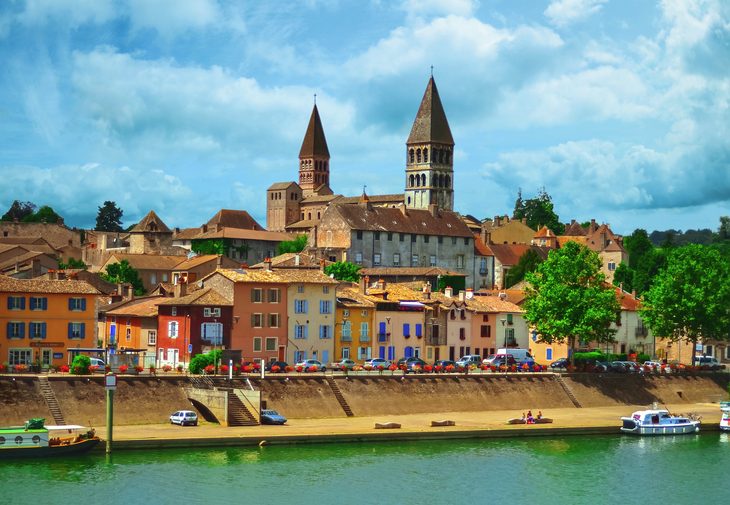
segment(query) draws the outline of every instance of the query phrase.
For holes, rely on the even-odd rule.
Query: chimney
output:
[[[320,264],[320,270],[323,274],[325,271],[325,260],[323,259],[321,259]]]
[[[218,255],[216,261],[216,269],[221,269],[222,267],[222,255]]]
[[[264,270],[269,271],[273,270],[272,269],[272,261],[270,257],[266,257],[264,261]]]
[[[444,293],[447,298],[451,298],[453,294],[453,289],[450,287],[446,287],[445,289],[445,293]]]
[[[359,203],[360,206],[365,208],[368,211],[372,211],[372,205],[369,198],[368,197],[364,192]]]
[[[434,203],[430,204],[428,208],[429,212],[433,218],[439,218],[438,211],[436,204],[432,204]]]
[[[365,295],[366,294],[367,286],[369,279],[369,277],[361,277],[359,281],[359,287],[358,292],[363,295]]]
[[[465,291],[460,291],[458,297],[461,302],[465,301]]]
[[[297,252],[297,254],[295,254],[294,264],[295,266],[299,266],[300,264],[300,256]]]
[[[636,299],[636,290],[634,289],[632,289],[632,293],[631,294],[633,299]]]
[[[35,278],[40,276],[41,274],[41,269],[40,260],[37,258],[33,258],[31,261],[31,278]]]
[[[467,300],[472,299],[473,299],[473,288],[467,288],[465,297]]]
[[[596,221],[595,219],[591,219],[591,226],[596,225]]]
[[[624,290],[624,284],[622,281],[620,284],[620,291],[623,292]]]
[[[18,257],[16,257],[15,260],[15,265],[14,272],[17,273],[19,272],[19,264]]]
[[[570,227],[570,224],[566,223],[565,226],[565,233],[567,233]]]
[[[178,282],[175,286],[174,293],[175,298],[180,298],[186,296],[187,292],[187,277],[181,277]]]
[[[423,287],[423,295],[425,300],[430,300],[431,290],[430,284],[429,283],[425,283]]]
[[[500,226],[500,216],[495,216],[494,218],[493,225],[495,228]]]
[[[406,208],[405,204],[401,204],[400,207],[400,209],[403,215],[407,217],[408,217],[407,209]]]
[[[570,224],[573,225],[571,224],[575,224],[576,220],[574,219],[572,219]]]
[[[523,225],[527,225],[527,218],[525,217],[522,218],[522,223]]]
[[[64,224],[64,218],[60,217],[57,220],[57,224],[61,226],[65,225]]]
[[[180,233],[180,229],[181,228],[177,227],[175,229],[174,228],[175,234],[179,234]]]
[[[386,289],[386,282],[382,278],[378,280],[378,285],[381,290],[385,291]]]

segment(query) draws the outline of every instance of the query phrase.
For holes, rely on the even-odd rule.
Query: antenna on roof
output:
[[[433,77],[433,68],[434,68],[432,64],[431,66],[431,77]]]
[[[314,95],[314,105],[316,105],[316,92]]]
[[[363,188],[363,193],[366,193],[366,187],[368,186],[364,185]]]

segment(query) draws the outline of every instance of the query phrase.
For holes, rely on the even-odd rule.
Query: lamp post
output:
[[[507,345],[506,322],[507,321],[504,317],[503,319],[499,319],[503,327],[504,339],[504,359],[503,357],[505,368],[505,372],[507,368]]]

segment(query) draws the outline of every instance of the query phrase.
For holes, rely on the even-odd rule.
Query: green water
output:
[[[0,462],[0,504],[158,504],[239,503],[274,504],[305,503],[325,504],[524,503],[546,504],[661,503],[726,503],[730,495],[726,483],[730,475],[730,440],[727,434],[711,434],[650,438],[620,436],[398,443],[320,445],[240,449],[139,451],[56,460]]]

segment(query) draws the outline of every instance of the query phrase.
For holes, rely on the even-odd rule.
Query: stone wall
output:
[[[51,413],[40,390],[39,382],[33,377],[16,377],[0,376],[0,426],[16,426],[23,425],[25,421],[31,418],[45,418],[48,424],[55,424]]]

